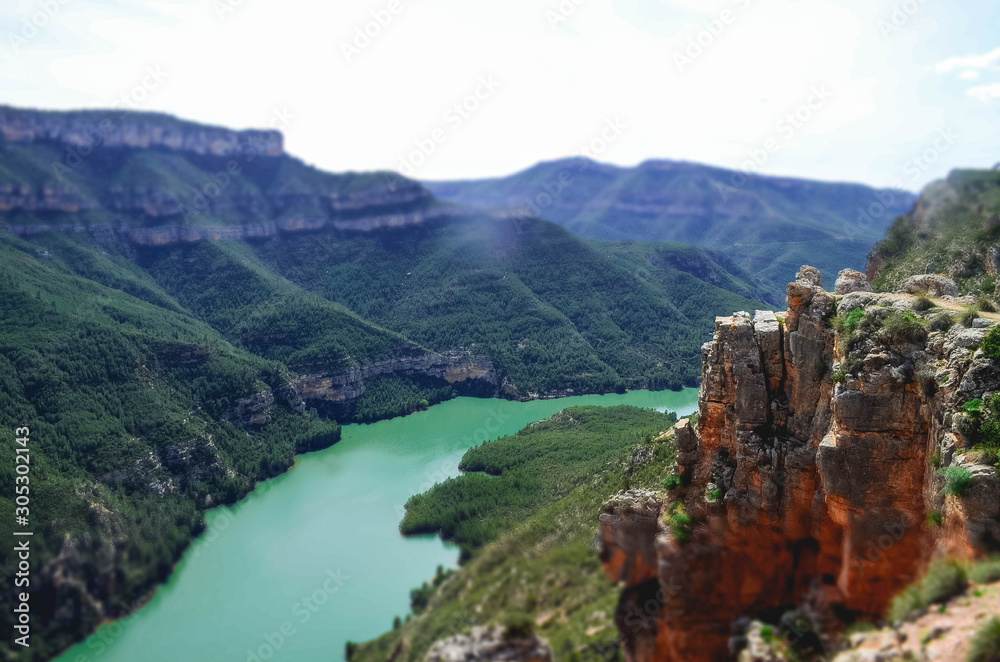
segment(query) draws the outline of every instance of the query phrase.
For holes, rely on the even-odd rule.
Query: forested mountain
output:
[[[163,116],[106,111],[51,113],[0,108],[0,439],[0,517],[14,518],[13,429],[32,426],[32,516],[38,524],[32,563],[40,584],[31,588],[40,630],[27,659],[44,661],[108,617],[131,611],[166,575],[203,522],[203,508],[242,497],[256,482],[288,469],[297,453],[326,446],[339,440],[338,422],[368,421],[406,413],[458,394],[517,398],[695,384],[700,374],[700,349],[717,314],[758,307],[765,288],[721,255],[688,246],[585,241],[550,221],[481,211],[438,201],[422,186],[386,173],[332,175],[285,155],[280,134],[208,128]],[[5,622],[10,625],[12,593],[0,593]],[[9,570],[12,536],[0,536]]]
[[[621,168],[580,158],[542,163],[503,179],[424,183],[440,199],[487,208],[514,207],[560,224],[583,238],[676,241],[725,252],[735,263],[767,282],[772,300],[782,300],[788,276],[804,264],[816,265],[831,282],[842,268],[862,268],[866,253],[898,215],[908,211],[916,198],[912,193],[894,190],[877,190],[866,186],[753,175],[687,162],[649,161],[633,168]]]

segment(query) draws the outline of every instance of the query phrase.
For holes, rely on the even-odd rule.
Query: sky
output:
[[[422,180],[482,178],[511,174],[539,161],[582,155],[627,167],[649,159],[687,160],[750,172],[918,189],[958,167],[991,167],[1000,161],[1000,3],[991,0],[361,0],[5,0],[0,11],[0,104],[51,109],[131,107],[234,128],[278,128],[286,135],[286,151],[330,172],[392,169]]]

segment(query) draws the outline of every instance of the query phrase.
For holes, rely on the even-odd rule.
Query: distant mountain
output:
[[[800,179],[744,175],[738,172],[686,162],[649,161],[633,168],[621,168],[578,158],[542,163],[507,178],[424,183],[440,199],[486,208],[512,207],[554,221],[583,238],[667,241],[683,242],[727,253],[733,261],[768,284],[773,299],[782,300],[788,276],[804,264],[816,265],[831,282],[841,268],[863,268],[866,254],[897,216],[910,210],[917,196],[905,191],[874,189],[863,185],[818,182]]]
[[[928,185],[911,212],[900,218],[891,226],[885,239],[876,246],[869,257],[867,270],[876,287],[890,289],[897,287],[908,277],[919,274],[942,273],[954,278],[964,293],[982,293],[992,297],[997,294],[997,277],[1000,272],[1000,169],[988,170],[955,170],[946,178]]]
[[[759,306],[766,290],[752,275],[716,252],[687,245],[582,240],[552,222],[438,202],[422,185],[388,173],[334,175],[317,170],[286,154],[279,133],[205,127],[166,116],[105,111],[52,113],[0,107],[0,441],[0,461],[13,468],[12,430],[27,423],[32,428],[32,515],[41,525],[34,539],[32,596],[39,634],[25,660],[47,660],[105,620],[129,612],[165,577],[204,522],[203,509],[242,498],[257,482],[287,470],[297,453],[328,446],[340,438],[338,422],[368,421],[407,413],[459,394],[516,398],[695,385],[700,377],[700,347],[712,334],[714,316]],[[14,598],[10,585],[0,592],[0,621],[11,627]],[[11,568],[12,536],[3,534],[0,562]],[[13,519],[15,503],[7,493],[0,497],[0,514]]]

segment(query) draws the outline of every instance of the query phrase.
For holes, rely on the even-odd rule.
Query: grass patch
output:
[[[889,344],[899,346],[924,342],[927,337],[927,326],[923,320],[911,311],[895,311],[884,320],[880,333],[881,338]]]
[[[969,570],[969,576],[972,581],[978,584],[988,584],[1000,581],[1000,559],[982,562],[975,565]]]
[[[1000,658],[1000,618],[994,617],[976,633],[972,641],[968,658],[968,662],[997,662]]]
[[[924,613],[933,605],[942,605],[947,601],[965,591],[968,586],[968,577],[966,569],[956,561],[943,559],[939,559],[931,563],[927,572],[920,581],[909,586],[892,601],[887,618],[894,623],[901,623],[915,618]]]
[[[964,326],[971,328],[976,319],[978,319],[980,311],[976,306],[969,306],[958,315],[958,322]]]
[[[981,311],[986,312],[993,313],[997,312],[997,308],[995,300],[987,294],[982,293],[977,296],[976,305]]]
[[[943,468],[938,472],[945,478],[945,485],[942,491],[946,495],[962,498],[967,496],[972,485],[973,479],[973,475],[971,471],[964,467],[953,466]]]
[[[687,512],[683,502],[677,502],[671,503],[664,519],[674,535],[679,541],[684,542],[690,541],[692,533],[693,519]]]

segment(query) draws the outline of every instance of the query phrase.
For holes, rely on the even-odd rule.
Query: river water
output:
[[[168,583],[161,587],[149,603],[126,618],[107,625],[59,658],[59,662],[329,662],[342,660],[345,642],[370,640],[391,628],[394,615],[406,616],[410,589],[431,578],[437,566],[456,567],[457,550],[434,537],[402,538],[397,529],[407,498],[458,472],[457,465],[465,450],[486,440],[512,434],[569,406],[626,404],[687,414],[697,410],[697,388],[676,392],[645,392],[527,402],[458,398],[413,415],[367,425],[344,426],[342,441],[327,450],[302,456],[290,472],[263,484],[241,503],[207,513],[207,530],[184,556]]]

